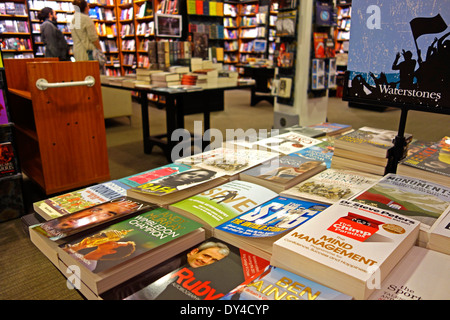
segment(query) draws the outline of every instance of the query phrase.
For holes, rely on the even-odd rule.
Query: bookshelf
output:
[[[137,67],[142,68],[148,68],[150,64],[149,56],[148,54],[150,41],[155,39],[154,13],[153,8],[153,4],[152,0],[134,1],[135,22],[136,38],[137,62]]]
[[[28,13],[28,8],[26,0],[15,0],[17,1],[0,2],[0,30],[2,34],[2,51],[5,58],[15,58],[34,57],[33,52],[33,45],[31,35],[30,23]]]
[[[117,7],[118,30],[119,42],[119,58],[121,62],[121,74],[123,75],[135,73],[134,72],[137,66],[136,53],[135,24],[134,19],[134,9],[132,0],[119,0],[121,1],[116,3]]]
[[[223,13],[224,35],[224,68],[231,71],[237,71],[236,67],[239,61],[239,47],[238,36],[239,28],[237,12],[238,12],[238,4],[232,3],[224,2],[223,7]]]
[[[337,25],[335,29],[335,36],[334,34],[336,51],[337,76],[336,80],[338,84],[336,94],[338,97],[342,97],[342,92],[344,85],[345,72],[347,69],[348,58],[349,40],[350,31],[351,23],[351,0],[341,0],[337,2]]]

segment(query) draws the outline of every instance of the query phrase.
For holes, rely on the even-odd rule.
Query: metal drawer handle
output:
[[[42,78],[37,80],[36,83],[36,87],[40,90],[45,90],[49,88],[69,87],[74,86],[81,86],[85,85],[89,87],[91,87],[95,85],[95,78],[92,76],[87,76],[84,81],[63,82],[55,83],[48,83],[48,81],[47,80]]]

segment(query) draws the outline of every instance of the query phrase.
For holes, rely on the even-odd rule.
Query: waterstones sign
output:
[[[353,0],[352,5],[352,20],[349,49],[348,72],[348,81],[345,96],[346,100],[358,99],[371,100],[397,105],[422,106],[450,110],[450,29],[448,25],[450,21],[450,0],[429,1],[417,0]]]

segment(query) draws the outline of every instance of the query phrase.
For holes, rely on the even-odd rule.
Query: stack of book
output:
[[[150,76],[151,80],[151,84],[156,86],[159,87],[167,87],[175,85],[180,85],[181,83],[180,78],[180,74],[172,72],[158,72],[156,73],[152,73]]]
[[[335,139],[334,144],[334,152],[331,165],[331,168],[356,170],[369,173],[376,174],[381,176],[386,173],[386,168],[389,163],[389,159],[392,155],[394,148],[393,140],[397,135],[396,131],[382,129],[369,127],[361,127],[361,128],[340,136]],[[405,153],[412,138],[411,134],[405,133],[404,136],[406,144],[404,147],[404,153]]]
[[[450,187],[450,136],[446,136],[436,143],[424,147],[400,161],[397,167],[397,173],[413,177],[420,178],[435,182]]]

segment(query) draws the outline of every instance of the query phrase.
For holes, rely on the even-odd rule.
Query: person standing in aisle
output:
[[[56,57],[63,61],[69,61],[69,47],[61,31],[57,28],[56,19],[56,15],[53,9],[48,7],[44,7],[38,14],[38,18],[42,23],[40,28],[42,40],[45,46],[45,57]]]
[[[94,23],[89,16],[89,8],[86,0],[74,0],[73,3],[75,10],[74,18],[72,22],[71,33],[72,31],[73,47],[73,51],[74,57],[76,61],[83,61],[94,60],[93,55],[93,50],[96,48],[101,51],[99,40]],[[77,6],[80,10],[78,12]]]

